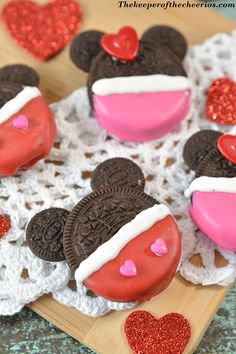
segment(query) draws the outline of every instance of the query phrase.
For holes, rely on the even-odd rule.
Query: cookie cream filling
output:
[[[1,109],[0,110],[0,124],[4,123],[6,121],[11,117],[17,113],[30,101],[35,98],[39,96],[41,96],[41,94],[37,87],[25,86],[22,90],[22,91],[17,94],[14,98],[5,103]]]
[[[94,94],[102,96],[114,94],[137,93],[154,92],[177,91],[181,91],[186,90],[191,88],[191,81],[187,77],[181,76],[171,76],[159,74],[152,74],[154,75],[134,76],[122,77],[106,78],[98,80],[92,85],[92,90]]]
[[[130,222],[126,224],[109,240],[97,248],[88,258],[81,262],[78,268],[75,273],[75,279],[77,283],[81,283],[92,274],[102,267],[106,263],[117,257],[121,250],[132,240],[137,237],[142,233],[150,228],[157,222],[165,218],[167,216],[172,214],[169,209],[166,205],[160,204],[155,204],[154,206],[145,210],[140,213]]]
[[[224,178],[226,177],[211,177],[203,176],[193,180],[189,188],[185,190],[185,197],[189,198],[195,191],[206,192],[219,192],[232,193],[236,193],[236,177],[228,178],[230,177]]]

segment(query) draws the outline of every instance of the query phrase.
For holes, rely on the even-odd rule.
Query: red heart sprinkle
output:
[[[138,37],[136,31],[131,27],[127,26],[122,28],[121,28],[117,34],[107,34],[102,37],[101,44],[104,50],[110,55],[120,60],[127,61],[132,61],[136,58],[139,46],[139,42]]]
[[[9,220],[4,216],[0,215],[0,238],[2,237],[8,232],[11,227]]]
[[[213,82],[208,91],[206,110],[206,115],[209,120],[217,123],[224,124],[229,124],[231,125],[236,124],[236,83],[228,78],[219,78]]]
[[[177,313],[169,313],[158,320],[147,311],[134,311],[127,317],[125,324],[125,332],[130,347],[134,354],[181,354],[185,349],[191,336],[191,328],[189,322],[181,315]]]
[[[225,134],[219,137],[217,144],[219,150],[224,157],[228,160],[234,164],[236,164],[236,137],[235,135]]]
[[[52,1],[45,5],[41,6],[29,0],[13,0],[6,4],[2,11],[2,17],[7,30],[13,38],[15,42],[38,60],[45,60],[57,54],[72,39],[81,25],[81,20],[82,16],[81,12],[81,8],[79,4],[73,0],[58,0]]]

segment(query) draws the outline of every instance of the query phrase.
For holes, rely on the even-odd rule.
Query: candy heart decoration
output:
[[[131,260],[127,260],[120,268],[120,274],[126,277],[133,277],[137,275],[137,271],[135,263]]]
[[[208,91],[206,110],[206,115],[209,120],[217,123],[224,124],[229,124],[231,125],[236,124],[236,83],[228,78],[219,78],[213,82]]]
[[[104,50],[111,56],[123,61],[132,61],[136,58],[139,46],[139,42],[138,37],[136,31],[132,27],[126,26],[119,30],[118,34],[107,34],[102,37],[101,44]]]
[[[177,313],[171,313],[166,315],[159,319],[157,319],[148,312],[144,311],[135,311],[129,315],[125,323],[125,333],[130,347],[134,354],[179,354],[183,353],[188,343],[191,336],[191,328],[187,320],[181,315]]]
[[[150,248],[151,248],[151,250],[155,255],[160,256],[161,256],[167,253],[167,247],[165,241],[162,239],[156,239],[155,243],[152,244]]]
[[[236,136],[228,134],[224,134],[219,137],[217,144],[219,150],[224,157],[228,160],[234,164],[236,164]]]
[[[19,116],[13,120],[13,125],[16,127],[14,128],[21,129],[27,129],[29,125],[29,123],[27,117],[23,115],[21,115]]]
[[[47,5],[41,6],[29,0],[15,0],[7,3],[2,11],[2,17],[7,30],[19,46],[39,60],[45,60],[51,57],[60,51],[73,37],[81,25],[81,7],[75,0],[60,0],[50,1]]]
[[[0,215],[0,238],[4,236],[9,230],[11,226],[9,220],[4,216]]]

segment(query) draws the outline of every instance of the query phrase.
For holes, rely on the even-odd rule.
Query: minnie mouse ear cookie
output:
[[[50,152],[55,140],[56,134],[56,128],[54,119],[52,113],[37,87],[39,80],[37,73],[32,69],[24,65],[11,65],[0,69],[0,134],[1,138],[0,161],[0,177],[5,177],[18,174],[30,168],[39,160],[47,156]]]
[[[88,81],[88,92],[92,108],[98,120],[108,131],[124,140],[143,141],[154,139],[164,135],[174,129],[188,114],[191,104],[190,100],[191,88],[190,82],[187,77],[181,61],[186,53],[187,44],[183,36],[173,28],[162,26],[156,26],[150,29],[139,39],[134,28],[126,25],[116,33],[103,35],[97,31],[89,31],[79,34],[75,39],[71,47],[71,59],[81,69],[89,72]]]
[[[63,213],[66,220],[65,225],[57,222],[62,218],[58,216],[58,211],[45,211],[38,214],[31,220],[27,229],[27,238],[32,251],[42,258],[37,248],[40,245],[51,260],[51,251],[57,250],[57,240],[61,238],[56,233],[61,234],[63,228],[63,245],[65,257],[70,269],[74,272],[77,284],[81,283],[98,295],[111,301],[128,302],[139,300],[148,300],[162,291],[168,286],[175,274],[180,260],[181,248],[180,234],[174,218],[166,205],[161,204],[143,191],[144,185],[143,174],[137,165],[126,159],[118,158],[105,161],[95,169],[92,179],[93,192],[81,200],[68,215]],[[36,238],[38,246],[33,246]],[[114,173],[111,172],[111,166],[114,166]],[[134,176],[134,183],[130,181]]]
[[[188,166],[197,172],[197,177],[194,179],[185,193],[186,197],[191,197],[191,205],[189,209],[190,215],[197,226],[211,239],[222,247],[235,252],[236,250],[236,236],[235,216],[236,194],[236,155],[235,151],[236,141],[236,137],[231,135],[213,131],[204,130],[193,135],[187,142],[184,148],[184,159]],[[196,152],[199,145],[199,153]]]
[[[139,187],[144,190],[145,180],[144,175],[139,167],[135,163],[128,159],[124,158],[113,158],[103,162],[103,163],[99,164],[93,173],[91,183],[92,188],[94,191],[107,188],[116,186],[117,187],[135,188]]]

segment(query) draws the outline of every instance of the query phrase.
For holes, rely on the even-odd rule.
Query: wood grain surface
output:
[[[101,29],[107,31],[116,31],[120,26],[129,24],[137,28],[139,35],[152,24],[168,24],[176,27],[185,34],[190,44],[200,43],[208,37],[218,32],[228,32],[234,29],[235,23],[212,10],[206,9],[194,9],[172,8],[167,10],[159,9],[150,10],[129,8],[119,8],[116,0],[80,0],[84,13],[83,29]],[[75,338],[83,342],[98,353],[107,354],[125,354],[129,352],[123,333],[123,324],[128,312],[111,313],[101,318],[96,319],[85,316],[75,309],[66,307],[53,300],[50,295],[46,295],[30,305],[30,308]],[[229,289],[215,286],[204,287],[192,285],[177,275],[167,290],[149,302],[142,303],[136,308],[147,310],[159,317],[171,311],[180,312],[188,318],[193,328],[193,335],[185,353],[192,353],[209,325],[219,305]],[[42,63],[36,61],[15,45],[1,24],[0,31],[1,44],[0,65],[12,63],[27,63],[37,70],[41,78],[41,90],[50,103],[66,96],[86,83],[86,74],[76,69],[70,61],[68,53],[68,47],[52,60]],[[47,1],[37,1],[43,4]],[[7,1],[1,1],[1,5]]]

